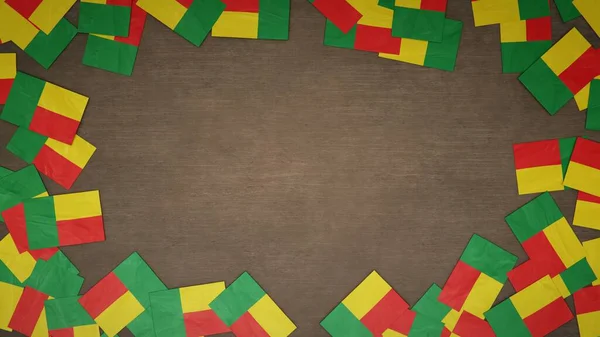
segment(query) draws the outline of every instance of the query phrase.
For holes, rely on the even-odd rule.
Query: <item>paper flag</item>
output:
[[[399,319],[395,321],[392,325],[382,336],[387,337],[446,337],[451,336],[450,332],[444,328],[444,325],[438,321],[432,318],[412,310],[408,310],[403,313]],[[370,334],[364,335],[359,335],[355,334],[350,336],[365,337],[374,336]]]
[[[46,250],[48,253],[41,256],[33,251],[28,251],[21,253],[18,250],[15,243],[10,234],[7,234],[0,242],[0,262],[18,279],[19,283],[23,283],[31,274],[36,264],[36,259],[49,259],[58,252],[58,249],[54,248]],[[4,282],[11,283],[4,280],[0,280]]]
[[[17,69],[16,60],[16,53],[0,53],[0,104],[5,104],[7,98],[13,83],[16,76]]]
[[[46,189],[35,167],[31,165],[6,176],[0,179],[0,213],[19,204],[23,201],[33,198],[48,196]],[[0,221],[4,221],[3,217],[0,214]]]
[[[592,79],[600,74],[600,55],[580,33],[577,29],[573,28],[518,78],[545,109],[553,115],[589,83]]]
[[[444,28],[444,37],[443,41],[439,43],[407,39],[401,39],[400,52],[395,54],[380,53],[379,57],[423,66],[433,68],[449,71],[454,71],[455,66],[462,34],[463,22],[447,19]]]
[[[588,287],[581,290],[574,294],[574,301],[577,320],[581,337],[596,337],[600,335],[600,315],[600,286],[595,286],[593,287]]]
[[[225,290],[225,282],[216,282],[213,283],[155,292],[150,294],[150,299],[155,329],[157,337],[172,337],[205,336],[229,332],[230,330],[210,308],[209,305],[215,298]]]
[[[600,36],[600,3],[596,0],[573,0],[573,4],[581,14],[597,35]]]
[[[44,306],[46,311],[46,315],[49,333],[53,337],[100,337],[99,328],[94,321],[83,308],[78,301],[79,296],[74,297],[70,297],[58,299],[50,299],[45,302]]]
[[[74,4],[76,0],[3,0],[22,16],[27,19],[46,34],[50,34],[60,21]]]
[[[251,337],[255,336],[276,337],[287,337],[297,328],[294,324],[277,305],[271,298],[246,271],[241,276],[237,279],[211,302],[209,306],[217,315],[231,330],[238,337]]]
[[[45,310],[44,309],[44,303],[49,297],[48,295],[29,287],[24,287],[19,294],[19,290],[16,288],[11,288],[9,291],[12,298],[9,304],[15,304],[11,318],[8,324],[8,327],[27,336],[48,336]],[[17,302],[13,303],[18,294],[19,296]]]
[[[66,189],[70,189],[81,173],[94,153],[96,148],[81,137],[76,135],[72,145],[67,145],[19,127],[7,145],[8,150],[26,162],[32,164],[42,173]]]
[[[0,330],[13,331],[8,326],[18,304],[24,290],[22,286],[19,286],[0,281],[0,298],[2,298],[2,301],[0,301]]]
[[[574,216],[573,223],[574,226],[578,226],[600,230],[600,198],[583,192],[578,192]]]
[[[546,140],[515,144],[513,145],[513,149],[518,191],[519,195],[534,193],[539,193],[549,191],[555,191],[564,190],[563,181],[563,174],[560,142],[557,138],[550,140]]]
[[[320,323],[327,332],[334,337],[355,336],[378,336],[385,332],[404,312],[408,310],[408,305],[402,297],[374,270]]]
[[[290,0],[254,0],[250,1],[236,0],[222,0],[226,5],[225,9],[214,25],[212,31],[212,36],[219,37],[226,37],[256,39],[287,40],[289,36]]]
[[[589,130],[600,131],[600,78],[592,81],[590,85],[589,100],[585,127]]]
[[[593,271],[596,276],[596,280],[591,284],[595,286],[600,285],[600,238],[590,240],[583,242],[583,246],[586,253],[587,260]]]
[[[341,48],[351,49],[374,52],[399,53],[402,39],[392,37],[391,32],[391,28],[375,27],[358,24],[347,33],[344,33],[335,26],[331,21],[327,21],[325,30],[324,45]]]
[[[583,138],[578,138],[575,145],[564,181],[564,185],[577,190],[596,196],[600,196],[600,143]]]
[[[542,56],[552,45],[552,39],[551,16],[539,18],[505,23],[500,24],[502,65],[503,73],[521,73],[524,71]]]
[[[362,14],[351,5],[348,0],[308,0],[324,17],[344,33],[348,33],[361,18]]]
[[[471,2],[475,26],[480,26],[520,21],[550,16],[549,0],[532,0],[528,1],[510,0],[479,0]]]
[[[555,330],[572,319],[573,315],[550,277],[546,276],[535,283],[508,298],[484,314],[493,329],[497,337],[521,337],[544,336]]]
[[[109,337],[113,337],[146,310],[150,305],[149,293],[167,289],[164,285],[138,253],[133,253],[110,273],[102,279],[80,298],[79,302],[105,333]]]
[[[129,31],[131,11],[132,0],[81,0],[79,11],[79,31],[83,33],[90,33],[126,37],[129,35]]]
[[[582,111],[588,108],[588,105],[590,97],[590,92],[591,82],[587,85],[574,96],[577,106],[580,111]],[[597,80],[600,80],[600,76],[598,76],[594,78]]]
[[[445,16],[447,0],[395,0],[394,16],[392,30],[392,36],[397,37],[436,42],[443,42],[444,34]]]
[[[567,22],[572,20],[582,15],[579,12],[573,4],[573,0],[554,0],[556,7],[559,12],[560,15],[563,22]]]
[[[137,4],[150,15],[154,17],[175,32],[196,46],[200,46],[224,10],[226,5],[221,0],[138,0]]]
[[[83,58],[83,64],[101,69],[128,76],[132,74],[143,32],[146,19],[146,12],[134,4],[131,11],[131,16],[129,32],[129,36],[125,38],[105,35],[99,35],[89,34]]]

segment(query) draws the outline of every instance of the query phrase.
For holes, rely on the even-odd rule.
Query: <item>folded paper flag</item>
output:
[[[83,33],[103,34],[108,35],[126,37],[129,35],[129,29],[131,12],[132,0],[82,0],[80,4],[79,13],[79,31]]]
[[[34,166],[30,165],[0,179],[0,213],[15,206],[24,201],[32,198],[48,196],[45,186]],[[0,214],[0,221],[4,221],[3,217]]]
[[[600,286],[594,286],[585,288],[579,291],[574,294],[574,301],[577,320],[581,337],[595,337],[600,335],[600,315]]]
[[[596,0],[573,0],[573,4],[581,14],[586,21],[598,36],[600,36],[600,3]]]
[[[475,26],[480,26],[504,23],[509,22],[513,22],[550,16],[550,8],[548,0],[531,0],[527,1],[511,0],[480,0],[471,2]]]
[[[67,189],[71,188],[92,156],[96,149],[94,146],[79,136],[76,136],[71,146],[27,130],[19,127],[7,145],[8,150],[26,162],[32,164],[42,173],[60,185]]]
[[[453,331],[455,336],[466,337],[496,337],[494,332],[488,322],[480,318],[465,311],[461,314],[459,319]]]
[[[590,89],[592,81],[581,90],[574,96],[577,106],[580,111],[582,111],[588,108],[589,98],[590,100]],[[596,76],[594,80],[600,80],[600,76]]]
[[[224,10],[226,5],[219,0],[138,0],[137,3],[142,9],[175,32],[196,46],[200,46]]]
[[[214,25],[212,31],[212,36],[219,37],[246,38],[253,39],[287,40],[289,36],[290,0],[254,0],[250,1],[238,0],[223,0],[227,6]]]
[[[542,56],[552,45],[552,38],[551,17],[548,17],[510,22],[500,24],[501,46],[502,65],[503,73],[521,73],[524,71]]]
[[[321,323],[322,327],[333,337],[354,336],[379,336],[391,327],[394,322],[400,318],[400,316],[408,310],[408,305],[392,287],[375,271],[374,271],[357,286]]]
[[[397,37],[436,42],[441,42],[443,38],[447,0],[395,0],[394,16],[392,30],[392,35]]]
[[[544,336],[555,330],[572,319],[573,315],[565,301],[561,296],[550,277],[546,276],[535,283],[508,298],[484,314],[495,333],[497,337],[523,337]]]
[[[563,181],[563,174],[561,152],[561,147],[558,139],[546,140],[515,144],[513,145],[513,149],[518,191],[518,195],[564,190]]]
[[[348,33],[361,18],[362,14],[351,5],[348,0],[308,0],[324,17],[344,33]]]
[[[410,310],[425,316],[431,319],[435,322],[435,327],[441,323],[442,327],[450,333],[455,327],[460,315],[460,312],[453,309],[439,300],[442,289],[436,284],[432,284],[425,293]]]
[[[193,337],[217,334],[231,331],[210,308],[209,305],[225,288],[225,282],[216,282],[214,283],[192,286],[156,292],[150,294],[150,299],[154,324],[157,337]]]
[[[583,192],[578,192],[574,216],[573,225],[583,227],[595,229],[600,230],[600,198]]]
[[[22,16],[28,20],[46,34],[50,34],[51,32],[74,4],[76,0],[3,0]]]
[[[0,35],[4,41],[11,41],[42,66],[47,69],[51,66],[58,57],[67,47],[77,33],[77,29],[66,19],[62,18],[50,33],[46,34],[4,2],[0,1],[0,16],[3,20],[0,23]]]
[[[600,79],[596,79],[591,82],[590,86],[589,97],[589,101],[586,120],[586,129],[596,131],[600,131]]]
[[[377,336],[390,337],[450,337],[451,333],[446,329],[442,323],[428,316],[416,312],[412,310],[405,310],[399,319],[395,321],[383,335],[379,335]],[[377,335],[365,334],[354,334],[346,336],[361,337],[375,336]]]
[[[84,309],[78,301],[80,296],[75,296],[58,299],[52,299],[46,300],[44,305],[46,312],[47,323],[50,336],[55,337],[100,337],[99,327]]]
[[[585,251],[588,262],[593,271],[596,276],[596,280],[592,282],[592,285],[596,286],[600,285],[600,238],[590,240],[583,242],[583,246]]]
[[[564,185],[577,190],[600,197],[600,143],[583,138],[578,138],[575,145],[564,181]]]
[[[105,333],[109,337],[115,336],[120,331],[133,321],[150,306],[149,292],[167,290],[164,285],[138,253],[133,253],[110,273],[102,279],[80,298],[79,302]]]
[[[208,305],[216,314],[231,330],[238,337],[251,337],[255,336],[274,337],[287,337],[297,328],[294,324],[277,305],[271,298],[246,271],[231,284]]]
[[[137,4],[132,5],[129,33],[129,37],[118,37],[106,35],[99,35],[89,34],[83,58],[83,64],[101,69],[128,76],[132,74],[143,32],[146,19],[146,12],[137,6]]]
[[[400,52],[392,54],[388,53],[380,53],[379,57],[412,64],[449,71],[454,71],[455,67],[462,33],[463,22],[447,19],[444,25],[444,37],[442,42],[431,42],[408,39],[402,39],[400,43]]]
[[[11,331],[13,330],[8,327],[10,321],[14,313],[20,298],[24,290],[22,286],[11,284],[0,280],[0,298],[2,298],[2,301],[0,301],[0,330]]]
[[[557,9],[563,22],[567,22],[572,20],[580,16],[582,16],[581,15],[577,9],[573,4],[573,0],[554,0]]]
[[[577,29],[573,28],[538,60],[531,65],[519,78],[522,83],[549,113],[553,115],[597,76],[600,74],[600,55],[581,34]]]
[[[17,69],[16,60],[16,53],[0,53],[0,104],[5,104],[7,98],[13,83],[16,76]]]
[[[14,307],[8,326],[11,329],[21,333],[27,336],[36,337],[47,337],[48,333],[45,309],[44,308],[44,303],[49,297],[48,295],[29,287],[21,288],[20,295],[18,289],[13,287],[8,291],[11,298],[9,301]],[[16,298],[16,303],[13,302]]]

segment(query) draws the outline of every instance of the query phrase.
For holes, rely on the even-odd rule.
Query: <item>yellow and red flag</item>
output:
[[[42,31],[49,35],[74,4],[76,0],[3,0],[5,2],[22,16],[27,19]]]
[[[542,141],[514,144],[513,149],[518,191],[519,195],[542,192],[564,190],[560,144],[558,139],[551,139]]]
[[[348,33],[357,22],[362,18],[362,14],[347,0],[308,0],[324,17],[344,33]]]
[[[5,104],[9,93],[17,73],[16,54],[14,53],[0,53],[0,104]]]
[[[287,40],[289,35],[289,26],[290,4],[290,0],[222,0],[226,5],[225,9],[213,26],[211,35],[217,37],[225,37],[257,39]]]
[[[565,186],[599,197],[600,197],[600,143],[590,140],[582,138],[578,138],[574,148],[564,182]]]
[[[573,295],[577,320],[581,337],[595,337],[600,336],[600,285],[596,286],[588,287],[580,290]]]
[[[583,192],[578,192],[574,216],[573,225],[583,227],[595,229],[600,230],[600,198]]]

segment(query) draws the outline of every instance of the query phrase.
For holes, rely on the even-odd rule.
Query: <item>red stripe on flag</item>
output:
[[[105,310],[124,294],[128,291],[126,287],[113,272],[111,272],[90,289],[90,290],[79,299],[80,303],[92,318],[96,318]]]
[[[458,311],[460,311],[467,298],[480,275],[482,273],[462,261],[459,260],[445,284],[438,298],[439,301]]]
[[[355,41],[354,45],[355,49],[360,50],[374,52],[380,52],[394,54],[398,54],[400,50],[401,39],[396,37],[392,37],[392,32],[390,28],[385,28],[361,25],[357,25]]]
[[[413,323],[417,313],[411,310],[407,310],[401,315],[399,319],[394,322],[393,323],[389,328],[404,335],[408,335],[412,326]]]
[[[600,170],[600,143],[590,140],[583,138],[577,138],[575,146],[571,157],[571,161],[594,168]]]
[[[249,312],[247,312],[239,318],[236,322],[231,325],[231,330],[236,336],[243,337],[270,337],[269,335],[258,323],[251,315]]]
[[[344,33],[348,33],[361,18],[362,14],[353,7],[345,0],[316,0],[311,4],[316,8],[329,20]]]
[[[36,260],[42,259],[43,260],[47,260],[51,258],[57,251],[58,253],[58,248],[54,247],[50,248],[47,248],[34,250],[30,250],[28,251],[32,257]]]
[[[453,331],[457,335],[463,337],[495,337],[495,334],[490,325],[484,320],[470,313],[464,311],[461,315]]]
[[[593,312],[600,311],[600,285],[596,285],[598,286],[587,287],[580,290],[574,293],[573,295],[575,306],[576,314],[578,315]]]
[[[526,20],[526,41],[548,41],[552,40],[551,16],[539,18]]]
[[[533,337],[542,337],[547,335],[561,326],[573,319],[573,315],[564,299],[561,297],[529,316],[523,319],[525,324],[531,333]]]
[[[144,28],[147,13],[135,4],[134,4],[132,8],[131,16],[130,21],[130,28],[128,37],[115,37],[114,40],[120,42],[131,45],[135,46],[139,46]]]
[[[226,5],[225,11],[242,12],[246,12],[259,13],[259,0],[222,0]]]
[[[515,144],[513,146],[514,160],[516,169],[520,169],[553,165],[561,165],[561,160],[559,143],[558,139],[550,139],[552,140],[547,140],[523,143]]]
[[[406,302],[396,291],[392,289],[360,320],[373,334],[374,336],[378,336],[382,334],[406,311],[408,310],[409,306]]]
[[[23,202],[13,207],[2,212],[2,216],[7,227],[19,252],[22,253],[28,250],[28,238],[27,234],[25,212]]]
[[[44,307],[44,303],[48,298],[48,296],[30,287],[25,287],[16,307],[8,326],[12,329],[28,336],[32,334],[36,324]]]
[[[29,127],[30,130],[51,138],[52,138],[67,144],[72,144],[78,129],[80,122],[55,113],[51,111],[38,106],[35,110],[31,121]]]
[[[10,6],[22,16],[28,19],[31,15],[44,0],[7,0],[3,1]]]
[[[105,237],[103,219],[102,215],[101,216],[93,217],[69,220],[57,221],[57,226],[59,242],[60,246],[74,245],[79,244],[104,241]]]
[[[428,10],[442,12],[446,12],[447,2],[447,0],[421,0],[421,6],[420,8],[424,10]]]
[[[36,157],[33,162],[37,170],[50,178],[66,189],[70,189],[73,184],[78,177],[82,170],[82,169],[77,166],[47,146],[45,144]]]
[[[600,52],[591,47],[564,71],[559,76],[562,82],[569,88],[571,92],[575,94],[579,92],[597,76],[600,75]]]
[[[14,81],[14,79],[0,79],[0,104],[5,104],[11,88]]]
[[[74,328],[63,328],[65,329],[51,330],[49,332],[50,336],[53,337],[75,337],[74,332]]]
[[[579,191],[577,196],[577,200],[580,201],[585,201],[587,202],[600,204],[600,197],[599,197],[589,194]]]
[[[211,310],[207,310],[203,311],[187,313],[184,313],[184,322],[187,336],[200,336],[218,334],[229,332],[230,330],[220,318]]]
[[[107,5],[120,6],[124,6],[131,7],[132,5],[132,0],[107,0],[106,3]]]
[[[522,243],[522,247],[532,261],[534,261],[548,275],[554,277],[564,271],[566,267],[543,231],[542,231]]]
[[[545,270],[537,265],[533,260],[529,260],[514,268],[506,274],[513,287],[517,292],[522,290],[537,281],[548,275]]]
[[[445,327],[443,327],[442,334],[441,332],[440,337],[450,337],[452,334],[452,332]]]

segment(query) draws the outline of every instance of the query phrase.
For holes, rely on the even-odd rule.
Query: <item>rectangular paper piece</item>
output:
[[[74,297],[70,297],[58,299],[52,299],[46,300],[44,305],[46,313],[48,329],[51,337],[100,337],[99,327],[84,309],[79,302],[79,296]]]
[[[229,327],[225,325],[209,306],[214,299],[225,290],[225,282],[216,282],[214,283],[192,286],[156,292],[150,294],[150,299],[153,318],[157,337],[194,337],[225,333],[230,331]]]
[[[28,20],[46,34],[50,34],[60,21],[74,4],[76,0],[3,0],[5,2],[22,16]]]
[[[143,32],[146,19],[146,12],[135,4],[131,8],[131,17],[128,37],[119,37],[107,35],[101,35],[89,34],[83,58],[83,64],[108,71],[128,76],[132,74]]]
[[[518,78],[523,84],[546,110],[549,114],[553,115],[561,109],[566,103],[591,82],[594,77],[600,75],[600,53],[592,47],[576,28],[573,28]]]
[[[600,285],[600,238],[590,240],[583,242],[583,246],[589,263],[597,279],[591,284],[595,286]]]
[[[105,240],[104,228],[99,191],[90,191],[77,193],[59,195],[30,199],[2,213],[7,226],[13,236],[20,252],[32,249],[38,249],[98,242]]]
[[[533,19],[550,16],[550,8],[548,0],[531,0],[527,1],[511,0],[479,0],[471,2],[475,26],[481,26]]]
[[[577,320],[581,337],[595,337],[600,336],[600,316],[600,286],[595,286],[593,287],[588,287],[581,290],[574,294],[574,301]]]
[[[563,181],[563,166],[561,155],[561,142],[557,139],[546,140],[515,144],[513,145],[513,149],[518,191],[519,195],[564,190]]]
[[[399,319],[408,309],[408,305],[404,299],[374,270],[321,322],[321,326],[333,337],[358,336],[380,336],[392,327],[393,323]]]
[[[395,3],[393,24],[392,27],[392,36],[397,37],[435,42],[439,42],[443,41],[444,35],[445,16],[447,4],[447,0],[396,0]]]
[[[600,3],[596,0],[573,0],[573,4],[597,35],[600,36]]]
[[[527,254],[529,260],[510,271],[508,277],[515,290],[519,291],[539,280],[544,276],[549,275],[560,293],[565,298],[582,288],[591,284],[596,278],[586,258],[585,250],[550,194],[546,192],[535,198],[506,217],[506,221]]]
[[[200,46],[210,31],[225,9],[226,4],[219,0],[138,0],[136,4],[149,14],[178,34],[196,46]]]
[[[79,11],[79,31],[85,33],[102,34],[116,36],[127,37],[129,33],[132,0],[81,0]]]
[[[600,143],[590,140],[582,138],[578,138],[574,148],[564,182],[565,185],[576,190],[600,197]]]
[[[39,134],[72,145],[88,102],[88,97],[82,95],[18,71],[0,119],[16,125],[26,128]]]
[[[564,299],[561,296],[559,291],[552,280],[548,275],[533,284],[513,295],[484,314],[486,318],[493,329],[497,337],[525,337],[544,336],[557,329],[572,319],[573,315]]]
[[[219,37],[245,38],[254,39],[287,40],[289,36],[290,0],[223,0],[226,6],[224,11],[215,23],[212,30],[212,36]]]
[[[578,192],[574,216],[573,225],[583,227],[600,230],[600,198],[583,192]]]
[[[539,18],[505,23],[500,24],[501,45],[502,67],[503,73],[522,73],[527,69],[545,53],[552,45],[552,33],[551,16]]]
[[[579,12],[573,4],[573,0],[554,0],[557,9],[563,22],[567,22],[575,19],[581,16]]]
[[[150,302],[149,293],[166,290],[165,286],[138,253],[133,253],[110,273],[101,280],[79,299],[80,304],[95,321],[108,337],[112,337],[135,320],[138,316],[145,314],[145,310],[150,310]],[[152,321],[150,326],[152,330]]]
[[[23,128],[19,127],[7,145],[8,150],[26,162],[32,164],[42,173],[66,189],[70,189],[92,156],[96,149],[95,147],[81,137],[76,136],[71,146],[40,135]]]
[[[4,2],[0,0],[0,17],[2,17],[2,21],[0,21],[0,35],[4,41],[11,41],[42,66],[47,69],[51,66],[61,53],[65,50],[77,33],[77,28],[70,23],[67,19],[62,18],[54,28],[49,33],[45,33]]]
[[[294,324],[277,305],[271,298],[246,271],[231,284],[208,305],[216,314],[231,330],[236,337],[252,337],[256,336],[273,337],[287,337],[297,328]]]
[[[22,169],[7,175],[0,179],[0,213],[15,206],[28,199],[47,196],[48,194],[42,180],[34,166],[30,165]],[[0,221],[4,221],[3,217],[0,214]]]
[[[0,53],[0,104],[5,104],[9,93],[17,73],[16,54],[14,53]]]
[[[344,33],[348,33],[357,22],[362,18],[362,14],[357,9],[352,6],[348,0],[308,0],[324,17]]]
[[[600,79],[596,79],[591,82],[590,86],[588,105],[587,115],[586,120],[586,129],[596,131],[600,131]]]

